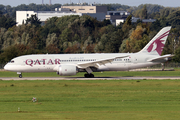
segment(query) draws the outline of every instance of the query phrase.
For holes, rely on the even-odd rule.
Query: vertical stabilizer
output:
[[[157,55],[156,54],[160,56],[162,52],[168,36],[171,28],[169,25],[169,27],[165,27],[161,29],[155,37],[139,52],[141,52],[149,54],[153,54]]]

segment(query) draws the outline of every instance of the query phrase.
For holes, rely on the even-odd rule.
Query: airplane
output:
[[[80,54],[46,54],[26,55],[20,56],[13,59],[8,63],[4,66],[4,70],[16,72],[19,74],[19,78],[22,78],[22,73],[25,72],[57,72],[58,75],[63,76],[68,76],[75,75],[79,72],[85,72],[84,77],[88,78],[92,78],[95,76],[91,73],[93,72],[112,71],[125,71],[133,69],[141,68],[150,66],[163,63],[169,60],[173,55],[169,54],[161,56],[165,43],[170,32],[171,26],[169,26],[161,29],[155,37],[140,51],[136,53],[102,53]]]

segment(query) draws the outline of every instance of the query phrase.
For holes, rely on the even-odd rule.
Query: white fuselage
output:
[[[68,65],[75,65],[75,66],[79,63],[83,63],[88,62],[95,61],[103,59],[116,57],[123,56],[127,55],[128,57],[113,59],[115,60],[110,63],[108,63],[103,65],[99,65],[99,67],[95,69],[91,69],[94,71],[92,72],[103,71],[122,71],[139,68],[146,67],[158,64],[166,61],[164,58],[163,60],[156,62],[148,62],[147,60],[151,58],[156,57],[156,55],[141,54],[135,53],[100,53],[102,54],[97,53],[93,54],[46,54],[40,55],[42,54],[36,55],[26,55],[14,58],[4,67],[7,70],[17,72],[57,72],[58,70],[58,66],[67,64]]]

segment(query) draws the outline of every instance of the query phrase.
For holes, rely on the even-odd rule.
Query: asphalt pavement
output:
[[[76,77],[25,77],[21,78],[15,77],[0,77],[0,80],[147,80],[154,79],[161,80],[168,79],[173,80],[177,80],[179,79],[180,81],[180,77],[175,77],[169,76],[171,77],[98,77],[92,78]]]

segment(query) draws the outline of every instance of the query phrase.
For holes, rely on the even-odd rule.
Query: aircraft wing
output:
[[[167,54],[169,55],[165,55],[154,58],[147,60],[149,62],[157,61],[163,59],[173,57],[175,55]]]
[[[96,67],[97,68],[102,65],[104,65],[108,63],[111,63],[114,59],[121,58],[129,57],[129,55],[125,55],[127,56],[115,57],[105,59],[101,59],[94,61],[87,62],[79,63],[76,65],[80,68],[86,68],[92,66]]]

